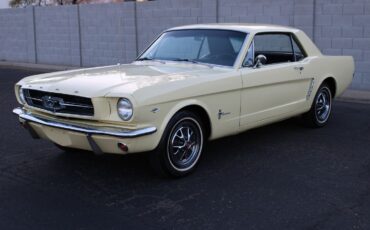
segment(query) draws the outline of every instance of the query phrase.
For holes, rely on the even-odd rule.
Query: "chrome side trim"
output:
[[[26,121],[32,122],[43,125],[51,127],[63,129],[78,132],[84,133],[88,135],[104,135],[117,137],[122,138],[132,138],[151,134],[157,131],[156,127],[149,127],[138,129],[133,130],[116,128],[103,127],[99,127],[83,126],[70,124],[49,120],[45,118],[42,118],[27,112],[23,109],[18,107],[13,110],[13,113],[17,115],[22,119]]]
[[[315,81],[314,78],[312,78],[310,84],[306,97],[306,100],[309,100],[311,96]]]

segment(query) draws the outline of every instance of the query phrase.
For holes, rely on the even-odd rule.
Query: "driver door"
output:
[[[297,60],[297,56],[294,51],[293,36],[286,33],[264,33],[255,35],[254,39],[248,51],[247,56],[241,69],[242,80],[241,107],[241,116],[240,123],[241,127],[253,127],[257,126],[291,116],[304,108],[311,79],[303,77],[304,65],[300,60]],[[255,66],[255,57],[261,54],[267,57],[267,63],[258,67]]]

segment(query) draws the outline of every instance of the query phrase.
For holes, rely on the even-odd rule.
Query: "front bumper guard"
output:
[[[94,135],[103,135],[121,138],[133,138],[137,137],[151,134],[157,131],[156,127],[149,127],[137,129],[123,129],[119,128],[99,127],[86,126],[70,124],[67,123],[50,120],[46,118],[42,118],[27,111],[19,107],[13,110],[14,114],[18,115],[22,124],[30,133],[33,138],[39,138],[37,134],[27,122],[31,122],[47,126],[86,134],[88,142],[93,151],[97,154],[101,154],[102,152],[98,145],[96,143],[91,136]]]

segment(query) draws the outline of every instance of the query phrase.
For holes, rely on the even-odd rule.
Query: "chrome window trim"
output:
[[[255,52],[254,43],[254,36],[253,39],[250,44],[250,45],[247,49],[247,51],[245,55],[244,56],[242,63],[242,68],[251,68],[254,66],[247,66],[245,65],[245,61],[248,55],[248,51],[251,46],[252,46],[253,62],[254,63]]]
[[[241,55],[243,48],[249,37],[250,33],[242,30],[230,29],[226,29],[206,28],[197,28],[191,29],[185,28],[187,29],[169,29],[164,31],[157,36],[138,56],[133,62],[143,62],[141,61],[137,60],[141,58],[143,54],[147,52],[147,51],[157,40],[161,39],[162,35],[168,32],[174,31],[195,30],[212,30],[227,31],[231,31],[243,33],[245,34],[245,38],[236,58],[235,59],[233,65],[230,66],[226,65],[221,65],[210,63],[202,62],[202,64],[207,65],[211,67],[218,67],[222,68],[235,69],[239,59],[242,57]],[[165,62],[167,61],[171,61],[171,60],[154,59],[152,60],[147,60],[150,61],[161,61]],[[195,63],[191,63],[191,62],[188,64],[197,64]],[[177,61],[172,61],[174,62],[179,62]]]
[[[308,57],[308,56],[302,46],[297,42],[299,40],[295,39],[294,34],[290,32],[278,31],[272,31],[270,32],[261,32],[254,34],[254,35],[251,42],[249,47],[248,48],[247,46],[247,51],[244,56],[244,58],[241,64],[241,69],[248,68],[254,69],[252,68],[254,67],[249,67],[244,65],[244,62],[248,54],[248,51],[250,46],[253,45],[253,58],[255,55],[255,50],[254,41],[256,36],[263,34],[284,34],[288,36],[289,36],[290,42],[292,47],[292,51],[294,55],[293,41],[294,41],[303,53],[304,57],[303,59],[298,61],[297,62],[296,58],[294,62],[288,62],[291,63],[296,63],[301,62]],[[281,64],[285,64],[287,62],[283,62],[281,63],[275,63],[271,64],[263,65],[263,67],[272,66]]]

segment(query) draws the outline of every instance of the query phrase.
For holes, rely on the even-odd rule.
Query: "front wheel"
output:
[[[204,137],[203,124],[197,115],[191,112],[185,111],[180,111],[171,119],[166,128],[159,145],[156,150],[152,153],[150,155],[152,167],[161,174],[176,177],[184,176],[192,172],[197,165],[203,149]]]
[[[322,127],[326,125],[330,117],[332,106],[332,94],[330,89],[327,84],[323,83],[319,88],[316,94],[312,105],[310,111],[303,115],[303,117],[306,123],[307,124],[312,127]]]

